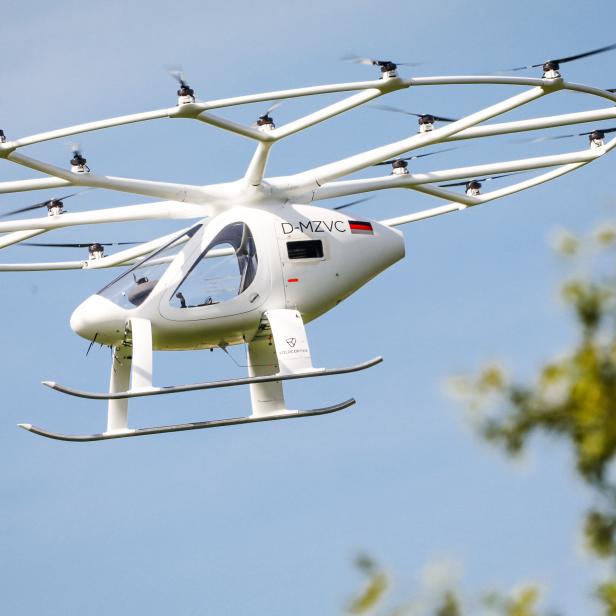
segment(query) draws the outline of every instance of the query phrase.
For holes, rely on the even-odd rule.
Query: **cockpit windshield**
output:
[[[131,309],[142,304],[151,293],[162,276],[181,248],[199,229],[202,225],[197,225],[176,237],[153,254],[141,260],[138,264],[118,277],[97,293],[124,308]]]
[[[172,295],[170,302],[173,308],[192,308],[217,304],[231,299],[244,292],[254,280],[258,263],[256,248],[253,236],[247,225],[239,221],[226,226],[218,233],[191,267],[186,276]]]

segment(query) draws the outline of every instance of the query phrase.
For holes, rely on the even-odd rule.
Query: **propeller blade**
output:
[[[599,48],[586,52],[553,60],[559,63],[564,63],[569,62],[594,55],[606,52],[611,50],[616,49],[616,44],[610,44],[610,45]]]
[[[605,133],[609,133],[616,132],[616,127],[611,127],[613,128],[607,128],[595,129],[600,132]],[[579,133],[580,136],[593,134],[592,133],[596,131],[587,131],[589,132],[585,132]]]
[[[451,122],[457,121],[457,119],[450,118],[429,113],[418,113],[407,111],[403,109],[396,107],[385,105],[372,105],[369,107],[376,109],[384,111],[401,113],[407,115],[418,117],[432,116],[436,121]]]
[[[1,215],[2,218],[17,214],[44,207],[51,201],[49,200],[47,201],[38,203],[22,208],[10,211]]]
[[[616,49],[616,44],[612,44],[607,46],[606,46],[589,51],[574,55],[548,60],[550,62],[554,62],[560,64],[576,60]],[[506,71],[518,71],[533,68],[542,67],[544,63],[545,62],[534,64],[506,69]]]
[[[264,115],[266,116],[268,115],[283,104],[282,101],[278,100],[277,100],[268,108]]]
[[[358,199],[336,207],[332,208],[334,210],[339,210],[344,209],[363,202],[373,199],[375,197],[367,197],[359,199]]]
[[[431,114],[436,119],[434,120],[445,122],[453,122],[457,121],[457,119],[447,118],[448,117],[439,116]]]
[[[546,141],[577,137],[582,136],[591,135],[595,130],[599,131],[603,133],[610,133],[616,131],[616,127],[600,129],[578,133],[558,135],[552,136],[545,136],[534,138],[516,140],[521,143],[537,143]]]
[[[482,178],[479,178],[471,180],[465,180],[465,181],[442,184],[438,185],[438,187],[449,187],[464,186],[469,182],[467,181],[485,182],[505,177],[516,175],[520,173],[525,173],[523,172],[513,172],[509,173],[503,174]]]
[[[424,63],[418,62],[399,62],[388,60],[384,60],[362,57],[355,54],[347,54],[339,59],[343,61],[348,61],[360,64],[368,65],[381,66],[389,64],[393,64],[397,66],[414,67],[420,65]]]
[[[432,155],[458,149],[457,147],[452,147],[450,148],[446,148],[432,152],[425,153],[401,158],[396,158],[380,162],[373,165],[374,166],[388,165],[392,164],[398,160],[412,160]]]
[[[22,208],[5,213],[0,216],[2,218],[21,213],[41,208],[46,206],[53,201],[62,201],[69,198],[80,194],[86,190],[73,193],[57,198],[46,200],[45,202],[41,202]]]
[[[171,65],[166,67],[167,73],[181,85],[179,86],[187,86],[184,76],[183,68],[179,65]]]
[[[374,59],[360,57],[354,54],[347,54],[339,59],[343,61],[348,61],[360,64],[372,65],[376,65],[378,61],[372,60]]]
[[[400,113],[405,115],[409,115],[419,117],[423,114],[418,114],[411,112],[405,110],[400,108],[387,105],[370,105],[371,108],[383,111]]]
[[[73,155],[81,155],[81,147],[79,143],[77,142],[71,142],[67,144],[71,151]]]
[[[404,160],[410,160],[428,156],[454,150],[459,149],[458,147],[454,146],[455,147],[445,148],[435,151],[427,153],[420,154],[409,157]]]
[[[23,242],[18,245],[24,246],[47,247],[72,248],[88,248],[95,244],[99,244],[102,246],[111,246],[132,245],[136,245],[144,242],[119,242],[103,243],[99,242],[81,243],[49,243],[27,242]]]
[[[563,139],[568,138],[580,136],[580,134],[567,134],[565,135],[549,136],[545,136],[533,138],[530,138],[515,140],[519,143],[538,143],[546,141]]]

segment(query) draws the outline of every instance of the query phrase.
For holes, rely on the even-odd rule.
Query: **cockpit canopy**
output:
[[[190,308],[216,304],[230,299],[245,291],[255,278],[258,261],[253,235],[245,223],[235,222],[224,227],[194,261],[180,283],[173,292],[170,302],[171,306],[177,308]],[[194,236],[202,225],[197,225],[179,236],[104,287],[98,294],[127,309],[132,309],[142,304],[149,296],[185,242]]]
[[[173,293],[170,302],[171,306],[177,308],[191,308],[220,303],[229,300],[245,291],[255,279],[258,261],[255,243],[251,231],[245,223],[235,222],[223,228],[194,262],[182,281]]]

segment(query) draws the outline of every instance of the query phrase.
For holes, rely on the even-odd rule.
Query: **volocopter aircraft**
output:
[[[437,216],[457,212],[536,186],[580,168],[616,148],[616,137],[606,142],[605,135],[616,128],[587,131],[589,147],[568,153],[411,174],[406,161],[437,152],[402,156],[433,145],[616,118],[615,91],[565,81],[559,68],[564,63],[616,49],[616,44],[572,56],[509,70],[543,68],[541,77],[494,75],[401,78],[396,62],[355,57],[348,59],[380,68],[380,77],[374,80],[299,88],[200,102],[180,72],[176,107],[112,118],[11,140],[0,130],[0,158],[40,172],[47,177],[0,183],[0,193],[69,187],[105,189],[153,197],[157,202],[72,213],[63,211],[63,196],[16,210],[2,217],[47,206],[47,216],[0,222],[0,249],[50,231],[77,225],[163,219],[194,221],[179,231],[105,256],[103,244],[90,244],[88,260],[0,264],[0,271],[34,271],[128,267],[114,280],[75,309],[70,320],[71,328],[84,339],[113,347],[109,392],[87,392],[44,380],[45,385],[71,396],[108,401],[107,429],[100,434],[63,435],[24,423],[19,426],[41,436],[68,441],[95,441],[326,414],[345,409],[356,402],[352,399],[323,408],[302,411],[286,409],[283,381],[361,371],[382,362],[381,356],[357,365],[331,369],[313,368],[304,324],[318,318],[404,256],[403,235],[396,227]],[[19,151],[26,146],[112,127],[164,118],[197,120],[256,142],[256,150],[243,177],[235,181],[203,186],[105,176],[91,171],[81,151],[75,149],[69,170],[24,155]],[[419,87],[460,84],[524,86],[525,91],[459,119],[382,107],[418,117],[419,132],[401,140],[285,177],[264,176],[271,146],[292,135],[392,92]],[[128,402],[131,398],[235,386],[249,385],[253,410],[246,417],[131,429],[128,423]],[[153,351],[225,348],[241,344],[247,345],[248,374],[247,378],[159,387],[152,383]],[[319,201],[394,188],[410,189],[446,201],[440,206],[379,221],[342,213],[347,204],[331,209],[313,205]],[[271,115],[276,103],[250,127],[217,116],[213,111],[235,106],[333,93],[353,93],[346,98],[277,128]],[[564,89],[608,100],[608,108],[498,123],[484,122]],[[540,174],[482,194],[482,182],[537,169]],[[378,165],[392,166],[390,175],[341,181],[344,176]],[[464,194],[448,189],[465,185]]]

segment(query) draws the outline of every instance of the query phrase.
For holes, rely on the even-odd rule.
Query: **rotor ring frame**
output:
[[[193,219],[213,215],[238,203],[258,206],[269,203],[293,201],[303,202],[316,201],[392,188],[406,188],[446,200],[445,205],[379,222],[392,226],[409,223],[488,202],[538,185],[580,168],[616,148],[616,136],[600,147],[562,154],[486,164],[421,174],[337,181],[341,177],[388,159],[434,144],[570,125],[616,118],[616,107],[480,126],[483,122],[550,94],[565,90],[588,94],[616,103],[616,95],[601,89],[557,79],[546,79],[499,76],[447,76],[404,79],[394,78],[284,90],[183,105],[171,108],[117,117],[37,134],[0,144],[0,158],[44,173],[47,178],[0,183],[0,194],[67,186],[97,187],[153,197],[165,201],[43,218],[0,222],[0,249],[54,229],[75,225],[155,219]],[[176,184],[73,172],[23,155],[18,150],[25,146],[102,129],[161,118],[186,118],[200,121],[258,142],[256,151],[244,177],[236,181],[205,186]],[[271,146],[284,138],[392,92],[419,86],[468,84],[531,86],[528,90],[442,127],[289,176],[265,179],[265,170]],[[357,93],[266,133],[216,116],[209,111],[239,105],[331,93],[356,91]],[[557,167],[538,176],[474,197],[435,187],[434,183],[460,178]],[[121,265],[158,247],[165,238],[157,238],[143,246],[125,250],[90,263],[84,261],[37,264],[0,264],[0,271],[35,269],[89,269]]]

